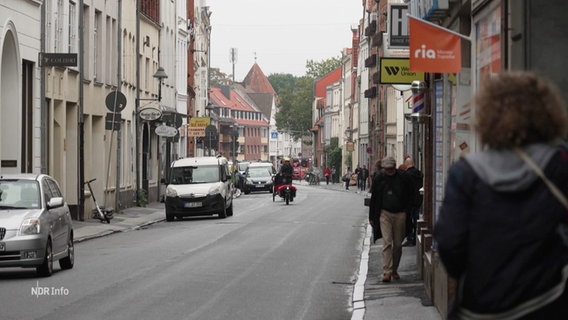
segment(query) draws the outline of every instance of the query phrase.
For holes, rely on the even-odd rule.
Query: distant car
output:
[[[0,267],[11,267],[36,268],[37,274],[41,276],[50,276],[53,271],[53,261],[58,260],[61,269],[73,269],[74,261],[73,227],[69,208],[63,197],[57,182],[50,176],[43,174],[16,174],[14,175],[0,175]]]
[[[238,175],[237,187],[243,191],[244,191],[245,185],[245,173],[250,163],[251,162],[246,161],[242,161],[237,163],[237,177]]]
[[[273,189],[273,173],[272,166],[269,162],[267,167],[264,163],[251,163],[247,169],[245,176],[246,179],[244,189],[245,194],[248,194],[254,191],[267,191],[272,193]]]

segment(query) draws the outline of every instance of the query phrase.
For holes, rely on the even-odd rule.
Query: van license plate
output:
[[[0,242],[0,252],[2,252],[6,250],[6,246],[4,242]]]
[[[189,203],[185,203],[185,207],[187,208],[191,208],[200,207],[202,206],[202,203],[200,202],[187,202]]]

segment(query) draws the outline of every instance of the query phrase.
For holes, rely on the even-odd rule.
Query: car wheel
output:
[[[220,211],[219,216],[220,219],[225,219],[227,216],[227,209],[223,203],[223,209]]]
[[[66,257],[59,260],[59,262],[61,269],[72,269],[74,265],[74,248],[73,235],[71,232],[68,238],[68,244],[67,242],[68,247],[67,251],[67,255]]]
[[[36,271],[39,276],[46,277],[51,276],[51,275],[53,271],[53,262],[52,245],[50,240],[48,238],[48,241],[46,247],[45,255],[43,263],[38,267],[37,266]]]
[[[248,188],[245,188],[244,194],[245,193],[246,194],[250,194],[251,192],[252,191]]]
[[[227,210],[226,213],[227,211],[227,216],[233,216],[233,204],[231,201],[231,204]]]
[[[166,209],[165,211],[166,217],[166,221],[170,222],[174,220],[174,215],[169,211],[171,210]]]

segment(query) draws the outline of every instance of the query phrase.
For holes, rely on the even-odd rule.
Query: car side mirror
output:
[[[64,202],[64,201],[63,197],[52,197],[47,203],[48,210],[49,209],[55,208],[63,206]]]

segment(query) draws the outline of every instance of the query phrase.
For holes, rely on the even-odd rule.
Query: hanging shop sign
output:
[[[141,119],[148,121],[151,121],[159,119],[162,115],[162,113],[159,109],[152,107],[148,107],[139,111],[139,115]]]
[[[178,131],[176,128],[169,126],[165,125],[161,125],[157,127],[156,126],[155,132],[158,136],[165,137],[173,137],[177,135]]]

